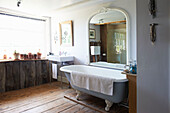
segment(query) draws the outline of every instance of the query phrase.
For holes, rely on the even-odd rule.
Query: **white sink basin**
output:
[[[63,56],[53,55],[49,55],[51,56],[47,56],[47,59],[53,61],[59,62],[63,62],[74,61],[74,57],[72,56]]]

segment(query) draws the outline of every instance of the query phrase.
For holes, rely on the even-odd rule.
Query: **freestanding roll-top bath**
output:
[[[104,99],[107,105],[106,104],[105,110],[108,112],[113,103],[119,103],[121,102],[128,97],[128,81],[125,74],[121,74],[122,70],[118,70],[102,68],[98,67],[82,65],[71,65],[69,66],[65,66],[60,68],[60,70],[64,72],[66,76],[72,87],[73,88],[75,89],[77,93],[77,97],[76,98],[78,99],[80,95],[80,92],[83,92],[100,98]],[[89,74],[98,75],[99,73],[100,77],[102,75],[104,77],[109,75],[114,76],[115,80],[115,82],[113,84],[113,95],[108,95],[101,93],[93,91],[83,88],[81,88],[72,84],[71,81],[71,73],[73,72],[79,72]]]

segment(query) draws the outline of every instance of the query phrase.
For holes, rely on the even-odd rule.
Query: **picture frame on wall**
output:
[[[71,20],[69,21],[60,22],[59,25],[60,39],[60,46],[65,46],[66,47],[73,46],[73,23]]]
[[[89,38],[91,39],[95,39],[96,37],[96,33],[95,29],[90,29],[89,32]]]

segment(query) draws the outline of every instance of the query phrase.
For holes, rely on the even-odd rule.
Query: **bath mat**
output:
[[[120,106],[117,104],[113,104],[112,107],[111,107],[109,112],[106,112],[104,109],[106,105],[104,100],[90,95],[84,93],[82,94],[81,95],[79,100],[76,99],[76,93],[74,90],[74,92],[67,94],[64,96],[65,98],[70,100],[71,101],[75,102],[79,104],[94,110],[102,113],[128,113],[128,109],[122,106]]]

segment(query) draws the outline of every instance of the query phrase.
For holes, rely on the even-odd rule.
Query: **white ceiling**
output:
[[[17,7],[17,4],[18,0],[0,0],[0,6],[1,10],[2,8],[18,11],[27,13],[32,14],[34,14],[44,16],[48,16],[52,14],[50,13],[53,13],[59,10],[61,10],[65,8],[76,6],[82,4],[88,4],[96,2],[97,3],[104,3],[112,1],[115,1],[113,0],[21,0],[21,2],[20,7]]]
[[[115,10],[109,10],[109,11],[102,13],[100,13],[94,16],[90,21],[91,24],[98,24],[99,22],[99,20],[103,19],[103,22],[102,23],[112,22],[125,20],[126,17],[125,16],[122,12]]]

